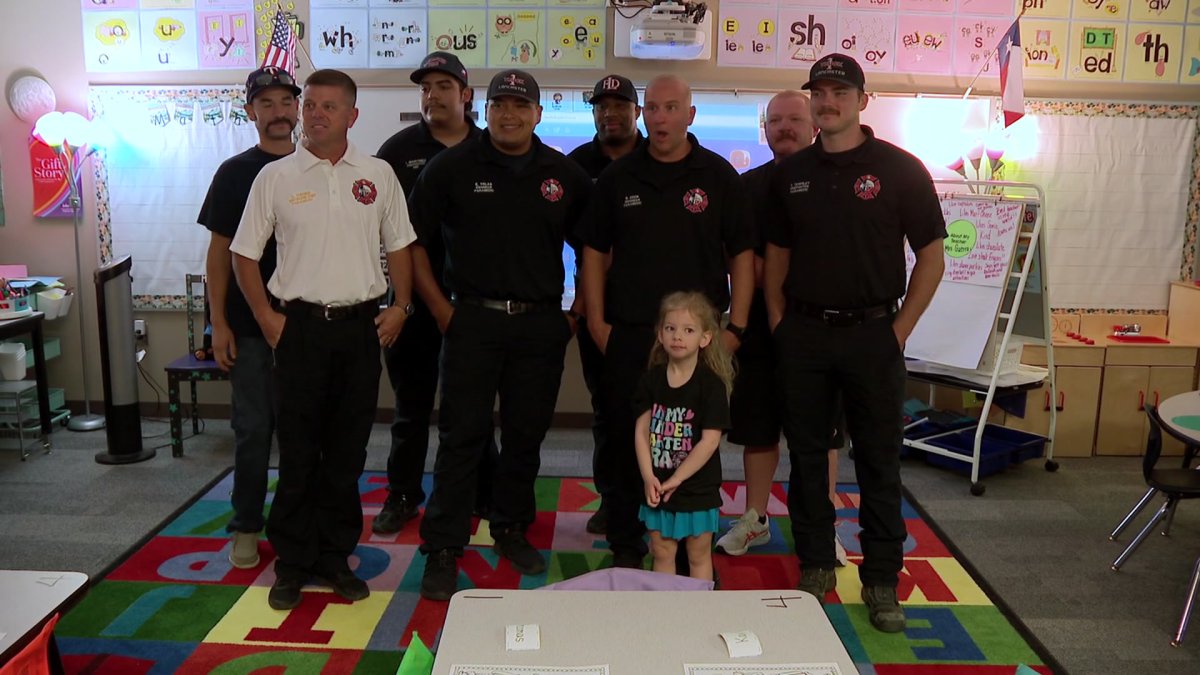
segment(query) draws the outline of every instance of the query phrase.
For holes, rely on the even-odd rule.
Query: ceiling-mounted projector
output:
[[[668,2],[663,2],[650,8],[648,16],[631,27],[629,38],[629,56],[642,59],[677,60],[689,60],[706,58],[709,52],[707,42],[708,25],[703,23],[707,10],[704,4]]]

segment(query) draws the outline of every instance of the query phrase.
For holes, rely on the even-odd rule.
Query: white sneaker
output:
[[[258,548],[258,533],[244,532],[235,532],[232,537],[232,545],[229,555],[229,559],[234,568],[249,569],[258,566],[260,559]]]
[[[835,530],[834,540],[836,557],[837,561],[837,566],[844,567],[848,565],[848,560],[847,553]]]
[[[716,551],[729,555],[738,556],[745,554],[750,547],[763,545],[770,541],[770,532],[769,525],[759,522],[759,515],[755,509],[751,508],[741,517],[731,522],[731,527],[729,531],[717,540]]]

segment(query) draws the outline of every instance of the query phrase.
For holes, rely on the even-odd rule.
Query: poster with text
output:
[[[253,35],[253,15],[248,7],[241,10],[198,11],[199,67],[204,68],[226,68],[253,69],[256,65]]]
[[[196,15],[193,11],[185,10],[178,11],[162,10],[158,11],[144,11],[140,13],[142,44],[142,62],[144,70],[192,70],[198,68]]]
[[[898,0],[898,9],[902,12],[914,12],[951,13],[955,12],[955,0]]]
[[[967,14],[1012,17],[1016,16],[1012,0],[957,0],[957,11],[959,15]],[[1059,3],[1064,0],[1054,0]]]
[[[1012,24],[1008,18],[974,17],[961,17],[956,18],[956,29],[954,35],[954,74],[970,77],[999,77],[997,51],[1001,38]]]
[[[367,68],[369,64],[370,42],[369,18],[367,9],[322,9],[314,8],[311,12],[310,20],[307,29],[309,41],[309,51],[314,67],[342,69],[349,68]]]
[[[859,10],[872,11],[882,13],[894,13],[896,9],[897,0],[839,0],[839,5],[842,10]]]
[[[140,27],[138,12],[83,12],[83,37],[86,68],[87,72],[112,72],[135,71],[141,69],[141,58]]]
[[[893,70],[895,62],[896,23],[895,17],[866,12],[843,12],[838,13],[838,39],[836,51],[854,57],[866,72],[889,72]]]
[[[1129,0],[1071,0],[1074,7],[1072,18],[1075,22],[1084,21],[1123,21],[1127,19],[1129,14]]]
[[[1125,81],[1165,83],[1174,83],[1178,81],[1183,53],[1183,25],[1129,23],[1124,75]]]
[[[1045,19],[1022,19],[1020,24],[1022,48],[1024,55],[1024,74],[1025,78],[1048,79],[1063,79],[1065,75],[1066,57],[1069,45],[1070,25],[1068,21]]]
[[[946,199],[941,202],[946,223],[947,236],[944,240],[945,266],[943,281],[966,283],[995,287],[1003,286],[1007,276],[1025,204],[1019,202],[995,202],[964,199]]]
[[[364,8],[368,7],[368,0],[309,0],[310,8]]]
[[[1181,67],[1180,82],[1184,84],[1200,84],[1200,24],[1196,25],[1188,25],[1185,30]]]
[[[134,10],[138,9],[138,0],[81,0],[81,9],[85,11],[98,10],[116,11],[123,10]]]
[[[399,8],[424,7],[428,4],[427,0],[369,0],[370,7],[375,8]]]
[[[1036,18],[1069,18],[1071,14],[1071,0],[1014,0],[1014,10],[1018,13],[1023,12],[1022,23],[1027,19]]]
[[[1188,9],[1182,0],[1130,0],[1130,21],[1141,21],[1175,23],[1184,23]],[[1132,26],[1129,31],[1131,35],[1136,34]]]
[[[518,8],[490,10],[488,14],[487,28],[488,34],[488,55],[487,66],[493,68],[518,68],[525,69],[542,67],[544,63],[544,11]]]
[[[468,69],[486,66],[486,30],[487,16],[485,10],[465,9],[430,9],[428,15],[428,29],[431,45],[434,50],[447,51],[455,54]]]
[[[808,69],[825,54],[840,51],[837,45],[837,17],[836,10],[810,6],[801,7],[781,7],[779,11],[778,52],[777,63],[779,67]]]
[[[1122,78],[1124,55],[1125,24],[1089,22],[1072,22],[1068,74],[1071,79],[1106,81],[1118,81]]]
[[[140,0],[140,10],[172,9],[176,10],[183,9],[195,9],[194,0]]]
[[[195,8],[198,10],[233,10],[240,9],[253,10],[254,0],[195,0]]]
[[[426,24],[426,11],[422,9],[372,9],[369,14],[370,28],[369,64],[371,68],[413,68],[419,65],[424,56],[430,51],[427,41]]]
[[[567,68],[603,68],[605,64],[605,34],[606,14],[602,8],[588,9],[552,9],[548,11],[547,45],[548,57],[547,66]]]
[[[897,23],[896,56],[896,71],[903,73],[923,73],[945,75],[951,74],[953,53],[952,42],[952,35],[954,28],[954,19],[948,16],[930,15],[900,15]]]
[[[739,66],[772,67],[776,65],[777,31],[777,9],[772,6],[753,6],[748,5],[722,8],[718,24],[717,49],[719,66]]]

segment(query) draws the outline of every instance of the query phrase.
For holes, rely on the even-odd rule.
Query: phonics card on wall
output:
[[[1128,27],[1128,38],[1126,42],[1124,77],[1126,81],[1173,83],[1179,81],[1180,67],[1183,54],[1183,27],[1179,25],[1130,23]]]
[[[547,44],[548,57],[547,66],[552,67],[577,68],[603,68],[605,63],[605,35],[606,15],[603,9],[552,9],[548,11]]]
[[[191,11],[160,10],[162,11],[143,11],[140,15],[141,28],[142,66],[143,70],[193,70],[198,67],[196,14]]]
[[[544,11],[518,8],[489,10],[487,27],[488,33],[488,67],[497,68],[536,68],[544,65]]]
[[[1117,81],[1121,79],[1124,55],[1125,24],[1093,22],[1072,22],[1069,65],[1069,77],[1073,79],[1086,80]]]
[[[310,20],[307,30],[309,42],[309,53],[316,68],[365,68],[369,66],[370,41],[369,17],[366,9],[314,8],[311,12]]]
[[[772,6],[755,6],[745,5],[722,8],[718,24],[717,49],[719,66],[742,66],[773,67],[776,63],[777,35],[776,8]]]
[[[198,11],[197,16],[199,48],[199,67],[204,68],[228,68],[251,69],[256,65],[254,42],[254,17],[248,6],[242,9]]]
[[[807,5],[801,7],[781,6],[778,15],[778,41],[776,65],[780,67],[808,69],[825,54],[842,51],[837,44],[837,33],[838,27],[836,9],[815,7]]]
[[[83,35],[86,70],[90,72],[118,72],[139,70],[141,65],[141,49],[139,16],[137,12],[117,11],[83,12]]]
[[[372,9],[369,16],[370,30],[369,62],[371,68],[411,68],[419,65],[423,57],[431,50],[427,44],[426,13],[425,9]]]
[[[428,19],[430,42],[434,50],[447,51],[455,54],[468,69],[486,66],[486,36],[487,15],[484,9],[430,9]]]
[[[896,57],[896,67],[899,72],[910,73],[950,74],[953,52],[951,38],[954,27],[953,17],[932,15],[900,15],[897,22]]]
[[[1024,76],[1028,78],[1049,79],[1061,79],[1065,76],[1070,30],[1070,22],[1050,19],[1045,20],[1033,19],[1022,19],[1020,24],[1022,48],[1024,55]]]
[[[893,70],[895,62],[896,22],[894,16],[868,12],[847,12],[843,11],[838,14],[838,51],[856,59],[866,72],[889,72]]]
[[[956,20],[956,26],[954,34],[954,74],[971,77],[978,75],[985,77],[998,77],[998,63],[996,47],[1011,24],[1008,18],[974,17],[959,16]]]

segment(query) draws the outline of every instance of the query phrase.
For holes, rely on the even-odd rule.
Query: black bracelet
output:
[[[738,340],[742,340],[746,331],[746,327],[737,325],[729,322],[724,329],[735,336]]]

